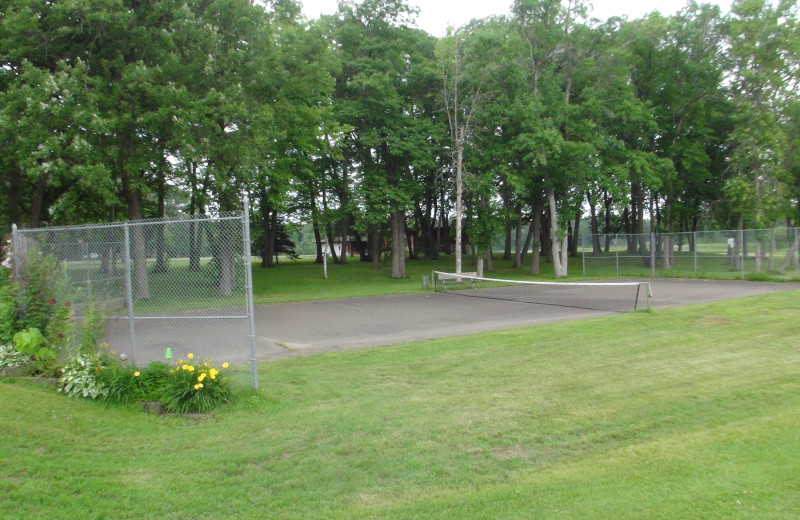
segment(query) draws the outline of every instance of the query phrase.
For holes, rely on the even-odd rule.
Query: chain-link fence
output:
[[[730,230],[672,233],[592,235],[589,242],[583,241],[582,248],[583,276],[678,276],[682,274],[711,275],[734,278],[749,278],[758,274],[779,275],[800,275],[800,259],[799,252],[800,228],[777,228],[762,230]]]
[[[142,366],[153,361],[175,361],[186,358],[191,353],[198,360],[210,358],[215,365],[229,363],[232,378],[258,386],[255,356],[252,285],[248,207],[245,200],[244,212],[205,218],[175,218],[125,222],[109,224],[13,230],[15,270],[23,271],[34,255],[51,258],[57,265],[56,290],[60,301],[69,302],[75,319],[80,321],[90,314],[105,318],[104,340],[115,353],[125,354],[133,365]]]

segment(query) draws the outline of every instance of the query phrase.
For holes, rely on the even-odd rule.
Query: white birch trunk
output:
[[[547,191],[548,203],[550,214],[551,228],[550,232],[552,245],[551,248],[554,267],[554,274],[555,278],[559,278],[566,277],[568,273],[568,238],[565,233],[563,238],[559,240],[559,230],[557,212],[554,189],[550,188]]]

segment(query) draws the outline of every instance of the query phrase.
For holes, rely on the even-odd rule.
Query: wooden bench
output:
[[[448,283],[454,283],[459,284],[464,283],[464,278],[469,279],[474,290],[475,286],[475,278],[478,278],[477,272],[463,272],[458,274],[442,273],[437,273],[437,278],[442,281],[444,292],[447,292],[447,287]]]

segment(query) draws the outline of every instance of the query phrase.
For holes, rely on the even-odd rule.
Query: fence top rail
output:
[[[240,211],[233,213],[227,213],[219,216],[191,217],[192,216],[134,220],[118,221],[113,223],[93,224],[88,224],[64,226],[58,226],[31,228],[20,228],[14,224],[14,231],[20,233],[34,233],[48,231],[53,231],[99,229],[109,229],[160,224],[203,222],[215,222],[235,220],[242,220],[242,215]]]
[[[622,239],[629,237],[638,237],[643,236],[647,237],[651,235],[661,236],[676,235],[690,235],[695,233],[699,235],[704,234],[733,234],[743,232],[748,233],[771,232],[780,232],[793,231],[800,232],[800,228],[794,227],[783,227],[779,226],[774,228],[766,228],[756,229],[754,228],[740,229],[684,231],[668,233],[659,231],[640,233],[596,233],[589,235],[592,237],[608,237]]]

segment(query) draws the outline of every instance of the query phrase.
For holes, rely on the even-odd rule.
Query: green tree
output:
[[[736,0],[732,7],[729,25],[729,52],[732,60],[731,85],[737,123],[729,139],[733,148],[730,163],[736,175],[728,180],[725,190],[740,215],[740,227],[746,225],[758,228],[771,228],[779,218],[787,192],[785,184],[785,154],[787,147],[786,127],[781,123],[787,101],[796,97],[796,79],[798,47],[797,7],[793,0],[779,2],[776,6],[762,0]],[[756,238],[755,270],[760,273],[768,237],[759,233]]]

